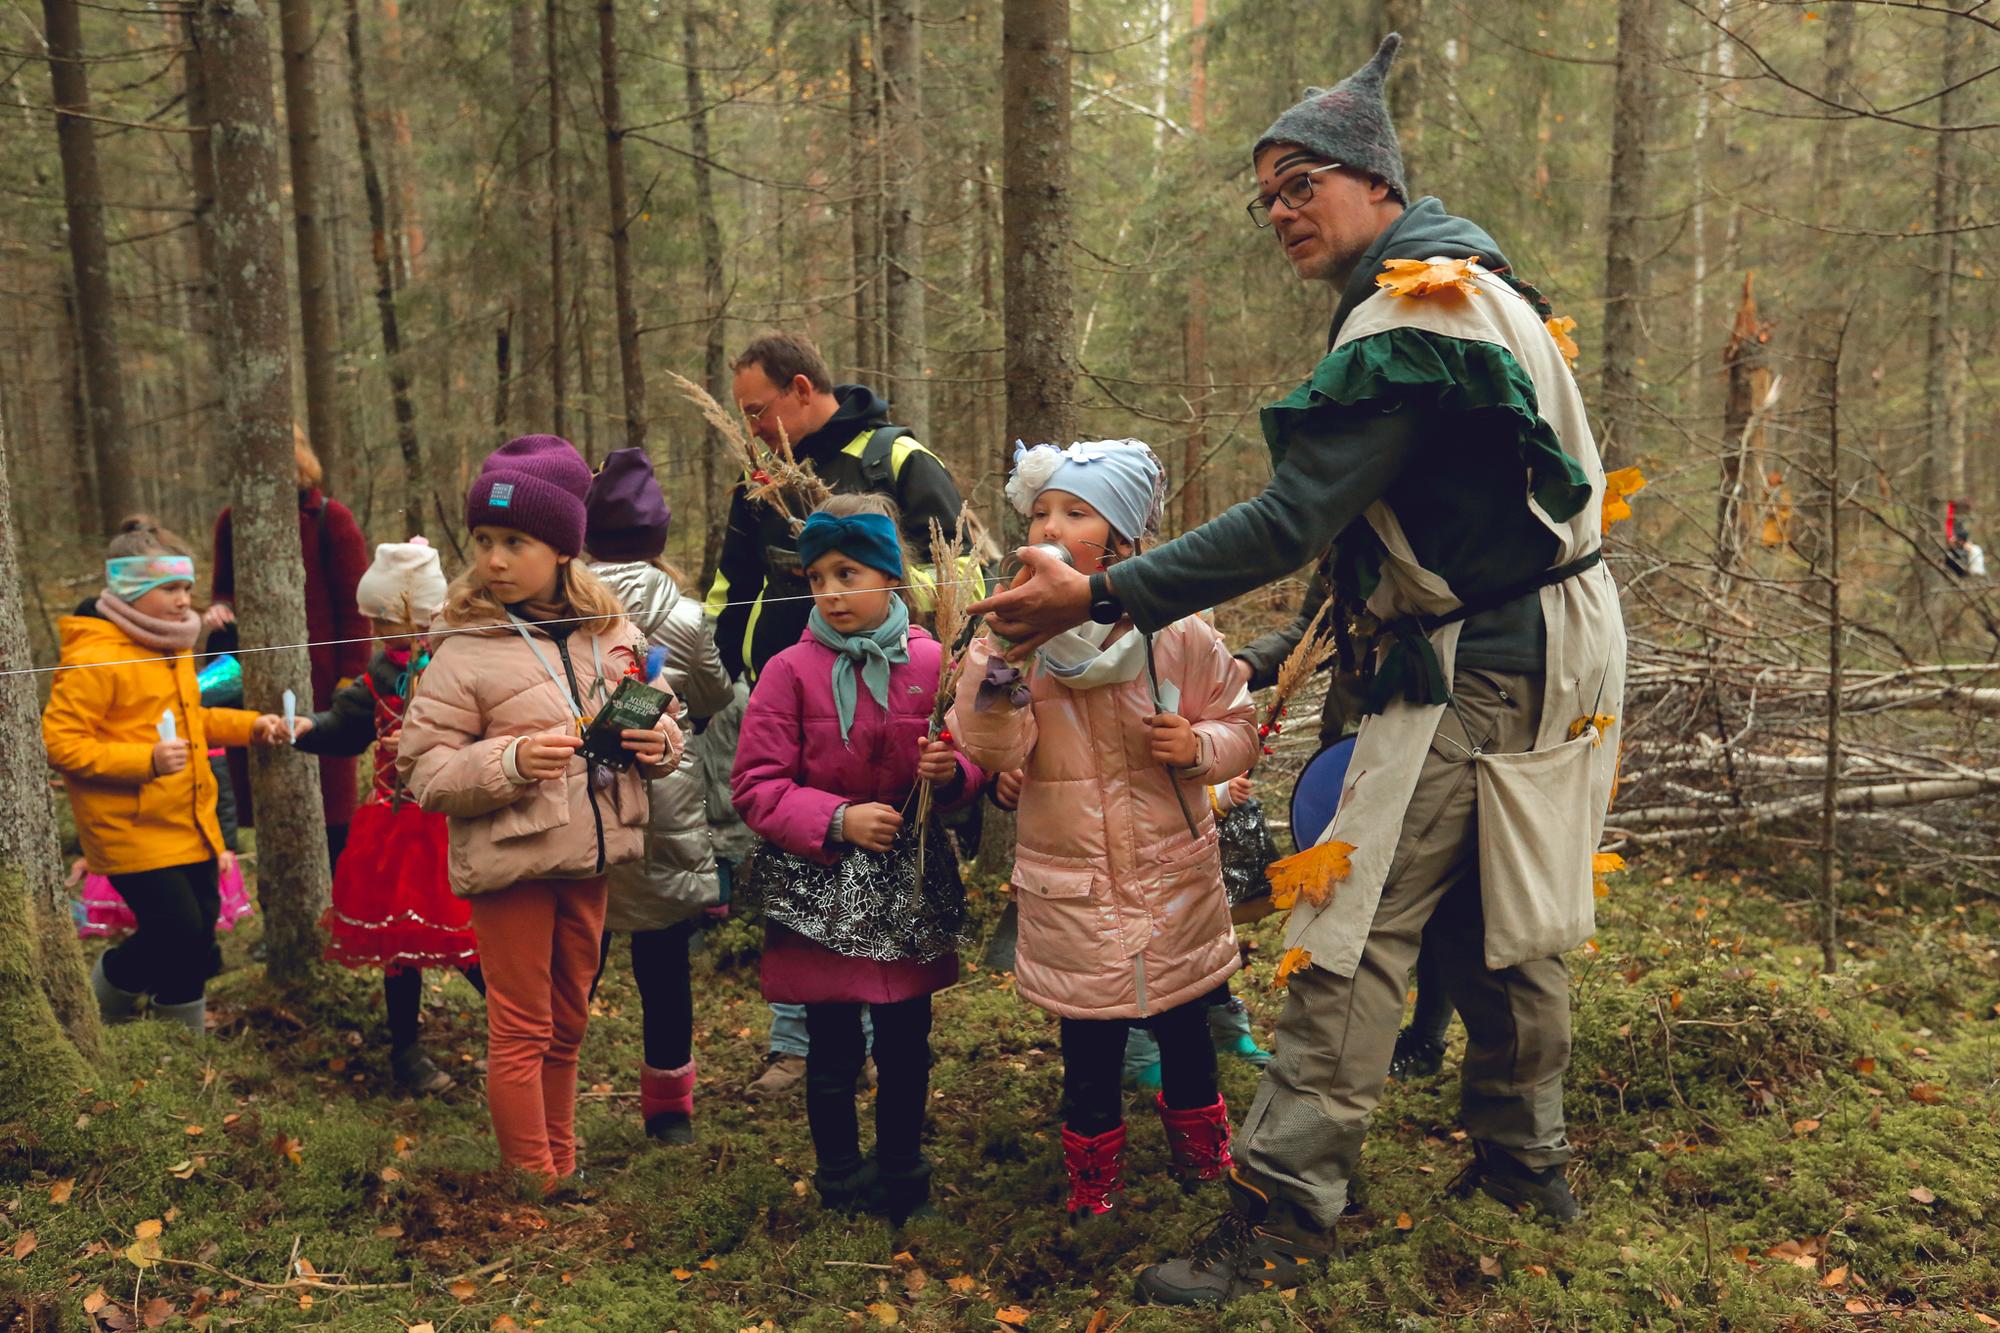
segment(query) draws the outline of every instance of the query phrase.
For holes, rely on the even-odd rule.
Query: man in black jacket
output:
[[[962,501],[958,487],[940,460],[903,428],[889,424],[888,405],[865,385],[835,384],[815,345],[801,335],[773,331],[756,337],[733,363],[735,400],[757,438],[774,447],[782,440],[836,493],[878,492],[894,500],[901,511],[903,536],[914,552],[928,553],[933,519],[949,534],[956,530]],[[748,499],[746,480],[735,486],[717,573],[707,598],[706,611],[715,620],[717,649],[730,676],[754,681],[769,658],[800,641],[812,606],[788,518],[771,506]],[[911,582],[920,586],[937,576],[926,563],[911,568]],[[927,600],[919,592],[914,610],[923,611]]]

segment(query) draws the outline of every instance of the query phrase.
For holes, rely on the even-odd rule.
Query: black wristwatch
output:
[[[1090,618],[1095,623],[1106,625],[1116,624],[1126,614],[1123,605],[1111,588],[1108,576],[1104,571],[1089,574]]]

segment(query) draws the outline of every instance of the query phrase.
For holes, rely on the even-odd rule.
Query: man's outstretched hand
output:
[[[1049,553],[1028,547],[1017,552],[1023,569],[1010,586],[970,608],[970,614],[987,616],[988,625],[1015,645],[1005,654],[1009,661],[1021,662],[1052,637],[1087,621],[1090,612],[1089,577]]]

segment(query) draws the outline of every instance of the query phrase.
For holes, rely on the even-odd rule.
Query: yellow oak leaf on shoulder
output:
[[[1607,876],[1624,870],[1626,866],[1624,859],[1618,853],[1599,852],[1593,854],[1592,861],[1594,895],[1600,898],[1607,897],[1609,890]]]
[[[1601,518],[1601,530],[1607,533],[1612,525],[1631,516],[1629,497],[1647,486],[1647,480],[1637,466],[1617,470],[1606,474],[1606,488]]]
[[[1478,294],[1477,279],[1473,268],[1478,256],[1459,259],[1434,258],[1429,260],[1393,259],[1384,261],[1383,270],[1376,278],[1377,285],[1397,296],[1412,298],[1442,297],[1451,299]]]
[[[1555,342],[1559,351],[1570,367],[1574,369],[1581,349],[1571,336],[1578,323],[1572,316],[1558,316],[1545,320],[1545,326]]]
[[[1289,949],[1281,956],[1274,981],[1274,988],[1285,987],[1293,974],[1311,966],[1312,958],[1310,951],[1300,948],[1294,947]]]

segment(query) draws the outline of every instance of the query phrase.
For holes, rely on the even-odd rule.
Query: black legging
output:
[[[931,1054],[929,1039],[932,1017],[931,997],[926,995],[894,1003],[871,1005],[877,1078],[876,1105],[876,1159],[889,1172],[909,1172],[922,1160],[921,1133],[925,1115]],[[806,1108],[820,1172],[831,1177],[851,1174],[862,1162],[854,1091],[866,1057],[859,1003],[806,1004],[805,1008],[809,1047],[806,1076]]]
[[[219,907],[218,862],[211,860],[187,865],[108,877],[137,920],[136,933],[103,955],[105,977],[121,991],[150,994],[158,1004],[183,1004],[202,997],[207,979],[221,972],[221,953],[214,936]]]
[[[1124,1048],[1129,1028],[1142,1025],[1151,1031],[1160,1047],[1162,1090],[1168,1106],[1179,1111],[1213,1106],[1218,1096],[1215,1051],[1209,1028],[1206,996],[1145,1019],[1061,1020],[1061,1040],[1064,1063],[1063,1120],[1073,1132],[1090,1138],[1105,1133],[1122,1122],[1122,1075]]]
[[[661,1071],[680,1070],[692,1057],[693,1004],[688,950],[697,924],[692,920],[658,930],[633,932],[629,941],[633,979],[641,995],[644,1056],[646,1065]]]
[[[385,970],[383,983],[386,1017],[390,1033],[392,1050],[401,1051],[417,1044],[422,987],[422,969],[415,967]],[[482,972],[476,962],[459,969],[462,975],[484,997],[486,990]]]

